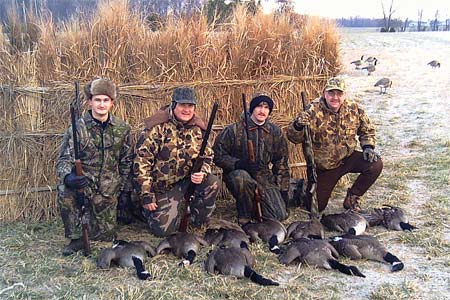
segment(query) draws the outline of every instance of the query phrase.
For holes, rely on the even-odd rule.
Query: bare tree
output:
[[[395,9],[393,9],[394,0],[391,0],[391,2],[390,7],[388,12],[386,12],[383,1],[381,1],[382,8],[383,12],[384,26],[386,32],[392,31],[391,26],[392,28],[391,23],[392,17],[395,12]]]
[[[433,31],[437,31],[439,29],[438,26],[438,22],[439,10],[436,10],[435,17],[433,24]]]
[[[404,27],[402,28],[402,32],[405,32],[407,28],[409,23],[409,19],[407,17],[406,20],[404,22]]]
[[[418,31],[420,32],[421,30],[421,26],[423,14],[423,9],[422,9],[418,11]]]

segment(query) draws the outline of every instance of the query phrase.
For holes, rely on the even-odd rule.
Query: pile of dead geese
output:
[[[193,263],[201,248],[209,248],[209,253],[204,265],[204,269],[211,274],[217,273],[234,276],[238,278],[247,278],[254,282],[263,286],[278,285],[278,283],[256,272],[255,267],[256,261],[249,248],[249,244],[260,240],[267,245],[269,251],[277,255],[280,263],[286,265],[298,263],[330,270],[334,269],[348,275],[366,277],[357,266],[344,264],[338,261],[340,256],[347,257],[353,260],[365,259],[390,264],[392,272],[403,270],[404,265],[400,259],[392,253],[375,237],[364,233],[367,227],[378,226],[383,226],[390,230],[412,230],[416,228],[409,223],[404,211],[400,207],[385,206],[368,211],[358,212],[348,210],[342,213],[323,215],[320,220],[313,218],[307,221],[295,221],[286,228],[280,221],[264,217],[262,222],[255,223],[251,222],[241,226],[225,220],[211,219],[203,238],[193,233],[177,232],[163,239],[156,248],[143,241],[135,241],[129,242],[118,240],[114,241],[112,247],[104,249],[100,252],[97,261],[98,268],[107,269],[114,263],[124,267],[135,267],[138,278],[143,280],[152,278],[151,274],[146,271],[144,265],[145,258],[161,254],[167,254],[171,253],[180,259],[179,266],[188,266]],[[325,230],[338,232],[341,234],[325,238]]]

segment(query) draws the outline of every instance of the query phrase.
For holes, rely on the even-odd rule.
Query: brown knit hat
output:
[[[88,83],[85,87],[85,93],[87,98],[90,99],[94,96],[97,95],[105,95],[109,96],[113,100],[117,98],[118,90],[116,86],[111,80],[104,78],[95,78],[95,79]]]

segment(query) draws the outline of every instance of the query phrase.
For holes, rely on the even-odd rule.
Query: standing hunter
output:
[[[88,202],[87,208],[89,217],[89,239],[111,241],[116,231],[116,214],[117,198],[130,171],[132,163],[132,151],[129,125],[111,114],[110,112],[117,98],[117,87],[111,80],[102,78],[98,78],[93,80],[85,86],[85,94],[90,109],[80,118],[76,121],[77,137],[80,148],[80,159],[84,175],[77,176],[74,169],[74,150],[72,130],[70,126],[65,133],[56,166],[57,172],[60,182],[58,186],[58,202],[65,231],[65,236],[70,239],[70,243],[63,249],[63,255],[70,255],[82,249],[80,217],[80,207],[75,196],[77,190],[82,190]]]
[[[198,156],[206,127],[205,122],[195,115],[197,100],[194,90],[187,87],[178,87],[173,92],[171,104],[163,108],[145,120],[145,127],[138,140],[136,147],[133,171],[140,200],[143,207],[143,214],[147,221],[150,231],[155,235],[161,237],[176,232],[186,211],[186,202],[183,197],[191,181],[195,186],[193,198],[190,204],[190,223],[195,226],[205,223],[215,209],[215,201],[219,188],[218,178],[211,173],[211,167],[213,156],[213,151],[208,145],[205,150],[204,162],[200,172],[191,173],[193,162]]]
[[[365,112],[357,103],[347,99],[345,82],[342,78],[334,77],[328,80],[324,89],[322,97],[312,103],[306,111],[300,113],[290,124],[287,131],[287,136],[290,141],[296,144],[302,143],[305,137],[304,132],[305,125],[310,125],[314,156],[317,169],[317,194],[318,208],[320,212],[326,208],[332,192],[339,179],[347,173],[360,173],[356,180],[348,191],[343,203],[344,209],[360,210],[360,198],[376,180],[382,171],[383,165],[380,155],[374,151],[375,147],[375,129]],[[356,150],[358,137],[362,152]]]
[[[223,169],[223,179],[236,201],[238,223],[243,224],[258,217],[255,201],[255,192],[257,187],[261,196],[261,206],[262,216],[282,220],[288,217],[287,211],[289,182],[288,153],[287,142],[278,126],[268,120],[274,106],[274,102],[267,94],[259,93],[253,96],[249,106],[248,129],[248,138],[253,144],[255,155],[255,162],[249,159],[245,126],[245,115],[241,114],[241,120],[226,127],[216,139],[213,147],[215,155],[214,160],[215,164]]]

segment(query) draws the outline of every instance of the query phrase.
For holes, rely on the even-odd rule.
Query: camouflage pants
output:
[[[179,182],[170,190],[163,194],[156,194],[158,208],[152,212],[143,208],[143,213],[149,226],[150,231],[156,236],[162,237],[177,231],[186,210],[186,201],[184,201],[184,194],[187,189],[190,182],[190,177]],[[205,222],[211,215],[215,208],[215,201],[219,188],[219,182],[217,177],[209,173],[203,182],[195,187],[194,196],[190,204],[190,225],[199,226]]]
[[[106,197],[99,194],[95,194],[87,198],[89,199],[89,204],[87,210],[89,222],[89,235],[91,240],[110,240],[115,233],[116,229],[116,210],[117,202],[116,197]],[[72,239],[76,239],[82,236],[80,212],[80,208],[76,201],[75,192],[68,189],[60,185],[58,188],[58,198],[57,200],[65,231],[65,237]]]
[[[229,189],[236,201],[237,212],[239,218],[245,217],[246,218],[256,218],[256,212],[254,204],[254,196],[257,185],[256,180],[252,178],[248,172],[243,170],[238,169],[224,175],[224,180],[228,189]],[[259,187],[261,194],[261,207],[263,216],[273,218],[279,220],[287,219],[288,215],[285,202],[282,197],[278,187],[269,183],[264,183],[264,185],[259,183]]]

